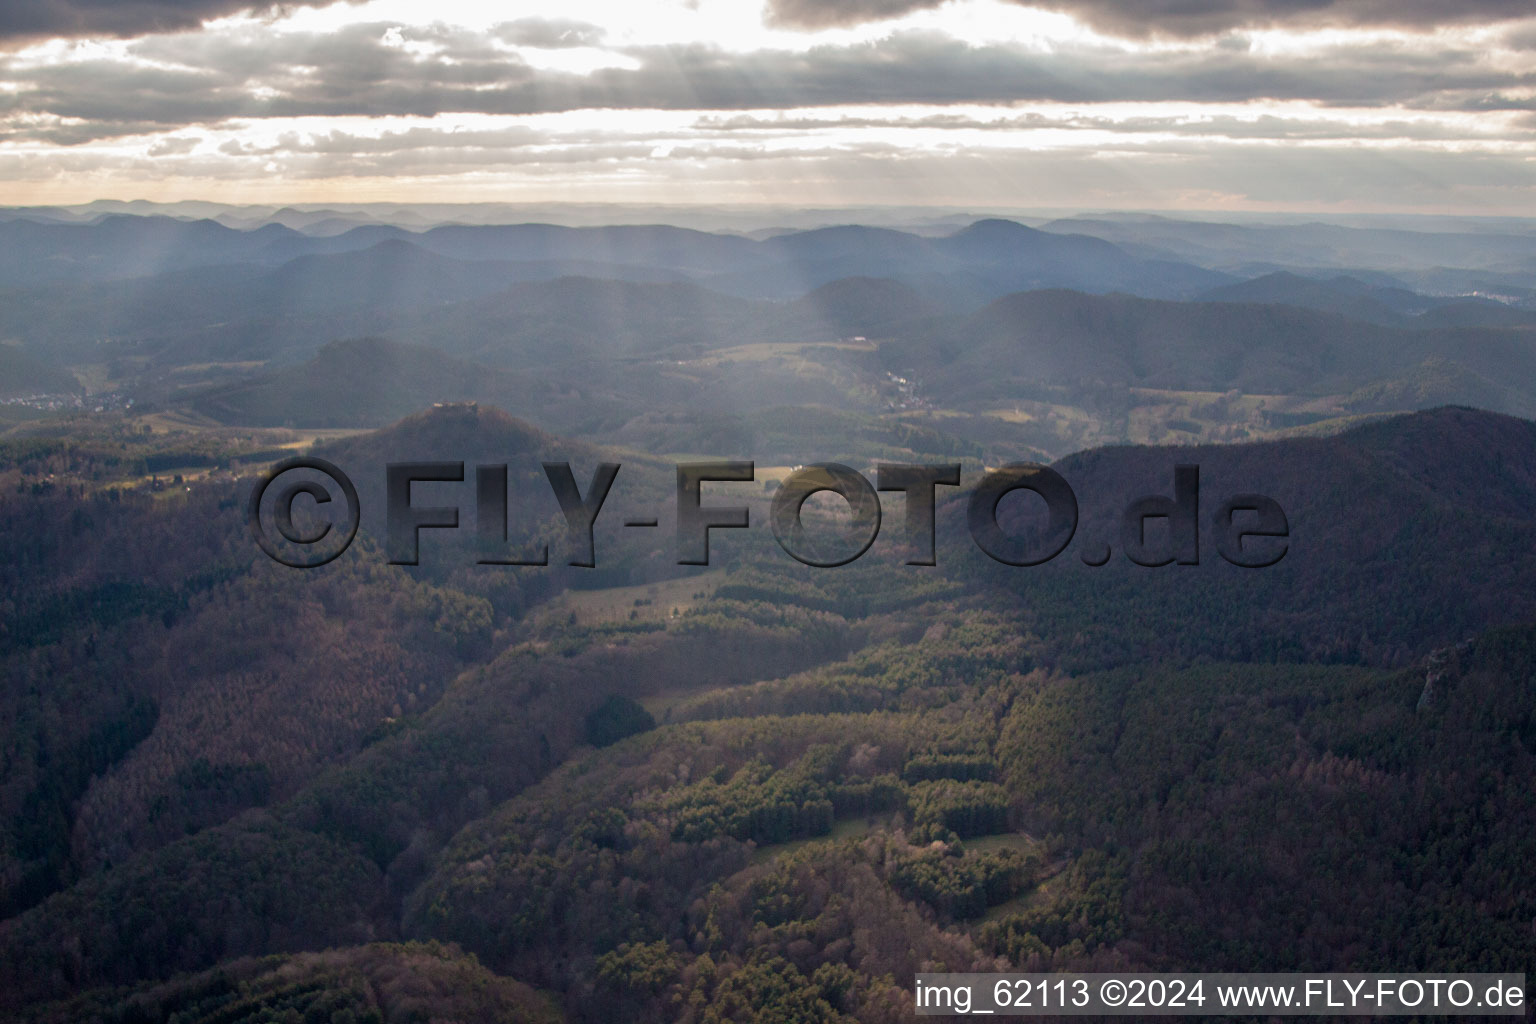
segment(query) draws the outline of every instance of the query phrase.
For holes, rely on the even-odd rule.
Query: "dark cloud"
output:
[[[1215,34],[1194,43],[1150,47],[1125,37],[970,43],[944,33],[894,26],[858,43],[810,37],[800,47],[736,50],[705,44],[633,45],[595,25],[549,17],[515,17],[489,30],[372,20],[321,31],[243,21],[202,32],[164,32],[253,5],[226,0],[168,3],[77,0],[61,6],[0,0],[0,144],[0,180],[276,181],[515,174],[518,181],[665,183],[670,195],[717,188],[799,202],[1005,203],[1022,194],[1043,205],[1140,205],[1148,195],[1175,196],[1180,204],[1353,202],[1515,208],[1536,186],[1528,135],[1536,126],[1536,63],[1520,58],[1536,49],[1536,0],[1034,0],[1123,36]],[[1276,50],[1238,27],[1270,24],[1424,25],[1524,17],[1468,41],[1469,33],[1326,36]],[[891,17],[942,0],[771,0],[770,21],[813,27]],[[130,43],[10,53],[2,43],[28,33],[138,34]],[[524,117],[592,109],[688,111],[684,117]],[[594,69],[548,52],[578,46],[610,51],[613,66]],[[324,118],[428,118],[365,125]]]
[[[500,39],[513,45],[550,49],[598,46],[606,36],[606,30],[598,26],[578,21],[536,18],[525,18],[497,26],[493,33]]]
[[[1517,50],[1536,50],[1536,24],[1526,24],[1512,30],[1506,36],[1505,43],[1509,48]]]
[[[769,0],[765,13],[765,21],[772,25],[792,28],[813,29],[851,25],[897,17],[918,10],[941,6],[945,0],[836,0],[830,3],[823,0]]]
[[[280,3],[245,0],[5,0],[0,5],[0,45],[49,37],[112,36],[123,38],[195,28],[209,20],[248,11],[266,12],[280,7],[328,6],[336,0],[284,0]]]
[[[194,150],[199,144],[199,139],[193,137],[177,136],[166,136],[156,141],[147,152],[150,157],[182,156]]]
[[[1442,45],[1356,45],[1275,57],[1219,47],[1152,52],[1116,46],[1063,48],[1045,52],[1008,44],[973,46],[940,34],[909,32],[854,46],[819,46],[804,52],[765,51],[734,53],[703,45],[631,48],[621,54],[638,66],[602,68],[588,74],[534,68],[475,33],[438,27],[404,30],[405,40],[428,44],[424,52],[388,43],[389,24],[354,24],[336,32],[270,36],[255,29],[150,39],[132,45],[132,56],[152,58],[153,64],[104,57],[8,70],[0,60],[0,80],[14,82],[14,91],[0,91],[0,115],[36,115],[101,122],[154,120],[168,127],[254,117],[432,115],[444,113],[531,114],[590,108],[730,111],[839,105],[1142,101],[1225,102],[1298,99],[1334,106],[1404,106],[1431,109],[1529,109],[1536,68],[1501,67],[1478,52]]]
[[[32,124],[12,129],[0,128],[0,142],[41,142],[63,147],[85,146],[89,143],[126,137],[158,134],[165,130],[166,125],[149,122],[122,121],[118,122],[84,121],[76,123],[60,123]]]
[[[1019,132],[1046,130],[1093,131],[1125,135],[1158,134],[1202,139],[1343,141],[1361,140],[1451,141],[1472,138],[1466,130],[1434,119],[1412,120],[1394,119],[1362,124],[1311,116],[1262,115],[1244,118],[1231,115],[1111,117],[1073,111],[1058,115],[1029,112],[1024,114],[982,117],[953,113],[938,113],[916,117],[842,116],[766,117],[748,114],[700,117],[692,123],[696,130],[720,135],[792,133],[838,129],[897,130],[916,129],[958,131]],[[1476,138],[1523,141],[1526,137],[1519,128],[1481,133]]]
[[[278,117],[470,114],[523,115],[593,108],[732,112],[837,106],[1138,102],[1223,103],[1293,99],[1323,106],[1481,112],[1536,110],[1536,66],[1430,37],[1375,41],[1278,54],[1229,45],[1150,50],[1120,43],[1059,46],[1048,52],[1016,44],[971,45],[938,33],[901,32],[867,43],[736,53],[705,45],[620,48],[618,58],[633,65],[581,73],[532,67],[492,35],[439,24],[405,27],[381,22],[351,24],[330,32],[265,32],[260,25],[238,25],[214,32],[154,36],[127,44],[128,58],[98,53],[42,64],[0,54],[0,141],[38,141],[73,147],[99,140]],[[1140,121],[1079,115],[1055,121],[1024,114],[1005,122],[957,117],[947,111],[904,126],[922,128],[1063,128],[1163,132],[1189,137],[1324,139],[1351,131],[1326,115],[1310,126],[1295,118]],[[1430,140],[1439,129],[1394,120],[1368,130],[1380,138]],[[713,130],[745,135],[752,127],[744,123],[713,125]],[[804,130],[839,127],[828,120],[800,125]]]
[[[1216,34],[1234,29],[1281,25],[1295,27],[1372,26],[1430,29],[1447,24],[1511,20],[1531,16],[1532,0],[1014,0],[1022,5],[1064,12],[1100,30],[1117,35],[1137,38],[1158,35],[1188,37]],[[940,7],[946,0],[768,0],[764,18],[772,24],[809,29],[851,25],[898,16],[913,10]]]

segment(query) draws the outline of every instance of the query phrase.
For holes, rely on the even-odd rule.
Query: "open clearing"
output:
[[[861,815],[835,821],[831,830],[826,835],[762,846],[755,850],[751,857],[751,863],[756,864],[764,863],[778,856],[801,849],[813,844],[831,842],[852,838],[862,838],[879,826],[879,819],[886,816],[877,816],[873,819],[867,816]]]
[[[590,590],[570,590],[548,603],[540,612],[541,622],[555,621],[570,622],[573,615],[576,624],[585,626],[624,621],[663,620],[687,610],[713,594],[726,575],[724,568],[710,572],[647,584]]]

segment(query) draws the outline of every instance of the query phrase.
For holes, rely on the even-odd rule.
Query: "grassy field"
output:
[[[1039,847],[1040,842],[1024,832],[1011,832],[977,837],[963,841],[966,851],[986,852],[991,850],[1010,849],[1025,851]]]
[[[152,435],[216,433],[254,442],[260,447],[303,450],[323,442],[370,432],[368,428],[297,428],[231,427],[183,410],[171,410],[128,417],[127,423]]]
[[[816,350],[833,350],[867,352],[877,351],[878,346],[871,342],[771,342],[750,344],[713,350],[707,355],[687,361],[683,365],[716,366],[726,362],[760,362],[775,361],[783,363],[796,372],[817,373],[825,372],[823,367],[808,357]]]
[[[1047,864],[1042,868],[1038,884],[1029,891],[989,908],[976,923],[982,923],[1002,918],[1035,907],[1050,904],[1059,899],[1067,887],[1066,867],[1070,864],[1070,857]],[[967,851],[981,851],[1010,848],[1026,852],[1033,849],[1040,849],[1042,844],[1025,833],[1006,833],[997,835],[981,837],[965,841]]]
[[[1332,430],[1323,424],[1346,423],[1343,395],[1324,396],[1127,388],[1129,404],[1110,413],[1065,403],[1025,400],[986,410],[983,416],[1040,433],[1034,443],[1047,444],[1047,438],[1054,438],[1054,450],[1065,450],[1104,444],[1176,444],[1219,443],[1289,436],[1302,429],[1277,420],[1296,417],[1315,418],[1324,433]]]
[[[663,620],[687,610],[711,595],[725,577],[725,570],[719,570],[653,583],[603,589],[567,591],[543,607],[539,613],[539,624],[550,622],[569,623],[573,614],[576,624],[585,626],[624,621]]]
[[[285,432],[298,435],[293,441],[279,444],[279,447],[302,450],[324,442],[371,432],[369,428],[299,428]]]
[[[880,821],[864,816],[835,821],[830,832],[823,836],[758,847],[752,854],[751,863],[756,864],[764,863],[778,856],[804,848],[812,844],[831,842],[851,838],[861,838],[877,828]]]

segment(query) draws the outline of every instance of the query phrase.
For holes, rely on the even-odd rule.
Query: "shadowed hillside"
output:
[[[1128,664],[1151,658],[1354,662],[1397,666],[1498,624],[1536,620],[1536,533],[1528,511],[1536,500],[1536,423],[1457,407],[1369,422],[1332,437],[1219,446],[1105,448],[1073,455],[1053,464],[1075,491],[1082,519],[1068,549],[1044,567],[1014,568],[994,563],[969,545],[961,500],[945,507],[939,535],[951,537],[955,558],[973,579],[1011,591],[1022,599],[1021,615],[1066,664],[1083,667]],[[1121,512],[1140,495],[1174,495],[1174,467],[1181,462],[1200,466],[1199,564],[1145,568],[1127,560],[1119,520]],[[1260,570],[1230,566],[1217,552],[1211,517],[1227,496],[1261,493],[1280,503],[1290,527],[1286,552],[1280,563]],[[1011,536],[1041,530],[1035,502],[1004,505],[1000,517]],[[1148,529],[1154,559],[1174,550],[1163,542],[1166,520]],[[1101,569],[1083,563],[1100,559],[1108,546],[1114,555]]]

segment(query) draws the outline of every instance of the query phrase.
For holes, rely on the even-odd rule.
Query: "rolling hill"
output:
[[[685,352],[719,348],[772,336],[772,319],[763,303],[720,294],[690,283],[650,284],[568,276],[548,283],[516,283],[496,293],[405,325],[402,332],[415,340],[494,365],[527,368],[567,365],[597,358],[609,361],[634,356],[654,356],[666,350]]]
[[[1307,661],[1402,665],[1496,625],[1536,621],[1536,528],[1527,511],[1536,500],[1536,422],[1466,408],[1448,407],[1368,421],[1333,436],[1230,445],[1118,446],[1077,453],[1053,464],[1074,489],[1082,517],[1069,549],[1043,567],[1002,567],[969,546],[961,501],[947,508],[956,555],[974,577],[1021,595],[1034,631],[1050,638],[1062,663],[1086,668],[1125,664],[1147,658]],[[1135,497],[1173,494],[1174,466],[1181,463],[1199,466],[1199,564],[1144,568],[1126,559],[1119,517]],[[1217,553],[1210,518],[1227,497],[1245,492],[1265,495],[1280,503],[1291,535],[1282,561],[1262,571],[1231,566]],[[1021,502],[1001,514],[1010,535],[1024,535],[1034,522],[1030,504]],[[1100,559],[1107,545],[1114,555],[1102,569],[1084,565],[1083,558]]]
[[[957,323],[883,344],[880,357],[889,367],[922,375],[931,389],[952,404],[1009,397],[1043,383],[1067,385],[1128,384],[1141,387],[1222,391],[1234,388],[1251,394],[1325,394],[1345,392],[1436,357],[1453,362],[1476,375],[1509,381],[1516,390],[1507,411],[1529,410],[1536,398],[1536,331],[1515,328],[1418,330],[1387,327],[1293,306],[1212,302],[1178,303],[1117,295],[1095,296],[1063,291],[1037,291],[1005,297]]]
[[[1464,296],[1442,297],[1423,295],[1398,286],[1373,284],[1345,275],[1328,278],[1306,277],[1286,271],[1277,271],[1257,278],[1216,288],[1199,296],[1200,301],[1279,304],[1336,313],[1358,320],[1389,326],[1410,326],[1422,328],[1536,326],[1536,313],[1490,299]]]
[[[483,401],[514,405],[524,404],[544,385],[528,375],[489,369],[435,351],[376,338],[365,338],[331,342],[305,363],[199,395],[187,403],[199,413],[221,422],[263,426],[364,427],[384,425],[434,402]]]
[[[1258,278],[1213,289],[1199,296],[1200,301],[1258,304],[1280,304],[1334,313],[1365,322],[1387,325],[1401,325],[1409,313],[1421,312],[1431,304],[1407,290],[1375,287],[1350,277],[1340,276],[1325,281],[1282,271],[1278,271]]]

